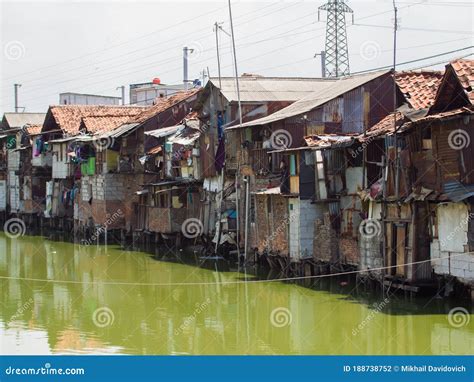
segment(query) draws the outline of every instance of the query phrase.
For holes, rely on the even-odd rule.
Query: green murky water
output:
[[[88,247],[27,237],[11,240],[0,234],[0,350],[2,354],[97,353],[124,354],[470,354],[474,348],[474,316],[461,313],[449,322],[447,312],[458,304],[441,300],[416,299],[410,302],[393,295],[388,302],[354,294],[353,285],[342,285],[338,282],[320,281],[313,289],[280,282],[215,284],[219,282],[242,281],[246,275],[234,272],[220,273],[184,264],[156,261],[146,253],[122,251],[114,247]]]

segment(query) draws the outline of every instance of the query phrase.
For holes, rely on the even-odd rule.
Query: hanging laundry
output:
[[[224,126],[224,118],[223,113],[219,111],[217,114],[217,120],[218,134],[218,138],[220,139],[223,137],[224,133],[223,124]]]
[[[219,140],[219,142],[218,147],[216,152],[215,161],[215,166],[216,170],[220,172],[223,169],[225,161],[225,143],[223,138]]]
[[[139,162],[140,162],[142,166],[144,165],[148,157],[148,156],[145,155],[139,158]]]

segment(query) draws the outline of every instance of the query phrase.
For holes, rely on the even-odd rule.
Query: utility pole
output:
[[[214,26],[216,43],[217,62],[218,66],[218,72],[219,84],[219,88],[222,88],[221,77],[221,65],[220,61],[219,42],[219,32],[220,26],[218,22],[215,22]]]
[[[193,53],[194,49],[188,48],[187,46],[183,48],[183,80],[185,88],[185,90],[188,90],[189,81],[188,78],[188,57],[189,53]]]
[[[225,165],[221,172],[221,190],[219,194],[218,224],[218,228],[217,239],[215,249],[216,254],[220,243],[222,232],[222,223],[221,225],[224,193],[225,181]],[[222,30],[222,28],[218,22],[216,21],[214,25],[216,44],[216,49],[218,69],[218,73],[219,89],[222,89],[221,68],[220,60],[219,43],[219,30]],[[222,103],[222,98],[219,94],[218,99],[218,108],[220,114],[223,110]],[[224,135],[221,139],[225,139],[225,132]]]
[[[240,92],[237,61],[236,52],[235,38],[233,24],[232,9],[231,4],[231,0],[228,0],[228,6],[230,22],[231,34],[232,43],[232,47],[234,62],[235,78],[238,102],[239,120],[239,126],[242,126],[242,113]],[[247,199],[245,205],[245,212],[244,243],[244,257],[246,262],[247,258],[248,246],[248,225],[249,221],[248,217],[249,213],[248,208],[249,204]],[[237,249],[239,256],[240,254],[239,244],[237,244]],[[237,219],[240,218],[238,210],[237,211]],[[238,233],[237,234],[237,243],[239,242]],[[248,194],[246,191],[246,200]],[[248,187],[248,183],[247,181],[246,187]]]
[[[353,22],[353,11],[345,2],[345,0],[328,0],[328,2],[318,8],[318,22],[320,18],[320,11],[327,11],[325,54],[325,71],[327,77],[338,77],[350,74],[349,63],[348,47],[346,29],[345,13],[351,13]]]
[[[320,52],[315,54],[314,57],[315,58],[319,56],[321,57],[321,74],[322,78],[325,78],[326,76],[326,70],[325,66],[326,54],[324,50]]]
[[[118,87],[117,86],[116,90],[121,89],[121,101],[122,105],[125,105],[125,86],[123,85]]]
[[[18,113],[20,106],[19,108],[18,95],[18,89],[23,85],[19,84],[14,84],[14,101],[15,113]]]
[[[400,167],[400,163],[398,152],[398,135],[396,123],[396,109],[397,105],[396,100],[397,94],[396,90],[397,86],[396,81],[396,59],[397,41],[398,19],[398,11],[395,0],[393,0],[394,20],[393,48],[393,110],[394,108],[393,117],[393,122],[395,138],[395,167],[396,171],[395,184],[396,197],[398,202],[399,194],[399,185]]]

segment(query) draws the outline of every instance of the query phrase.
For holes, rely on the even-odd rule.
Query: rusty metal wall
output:
[[[364,87],[359,87],[343,95],[343,100],[344,104],[343,106],[343,110],[342,133],[362,133],[364,130]]]

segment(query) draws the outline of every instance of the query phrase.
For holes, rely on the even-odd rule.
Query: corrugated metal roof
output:
[[[307,145],[312,148],[347,147],[353,144],[357,140],[356,136],[326,134],[322,135],[317,135],[309,136],[304,138]]]
[[[281,192],[280,187],[275,187],[264,190],[255,192],[252,194],[259,195],[274,195],[281,194]]]
[[[160,145],[158,145],[148,150],[147,153],[148,155],[152,155],[160,153],[162,150],[162,146]]]
[[[445,182],[443,189],[443,191],[447,196],[448,198],[454,202],[459,202],[464,200],[474,195],[474,185],[464,185],[456,181]]]
[[[415,119],[410,122],[405,123],[400,130],[405,131],[412,127],[414,124],[422,122],[428,122],[436,120],[444,120],[458,117],[462,115],[470,115],[474,114],[474,106],[464,107],[448,111],[435,114],[429,115],[416,119]]]
[[[152,137],[158,138],[165,137],[176,133],[179,129],[183,129],[185,125],[178,125],[169,127],[163,128],[161,128],[145,132],[145,135],[154,136]]]
[[[11,128],[21,128],[27,124],[40,124],[42,125],[45,119],[46,113],[27,113],[29,112],[22,113],[18,113],[8,112],[4,114],[4,121],[9,125],[4,127],[2,122],[2,129]]]
[[[132,131],[135,127],[139,126],[139,123],[126,123],[128,124],[124,124],[113,130],[105,133],[100,136],[100,138],[107,138],[109,137],[114,138],[118,138]]]
[[[347,92],[379,77],[388,73],[388,71],[381,71],[372,73],[343,77],[339,79],[323,82],[318,90],[314,92],[286,107],[266,117],[242,124],[242,127],[247,127],[263,125],[295,116],[308,112]],[[234,126],[227,129],[233,129],[240,128],[240,126]]]
[[[336,79],[326,78],[299,78],[277,77],[243,76],[239,78],[240,98],[242,102],[256,102],[279,101],[296,101],[306,96],[310,93],[323,90],[330,84],[336,82]],[[209,80],[213,86],[219,88],[224,97],[230,102],[237,102],[238,98],[236,87],[235,78],[230,77],[221,78],[222,87],[220,88],[218,78],[212,78]]]
[[[64,138],[57,139],[51,140],[50,139],[49,143],[62,143],[75,140],[79,138],[80,137],[66,137]]]

